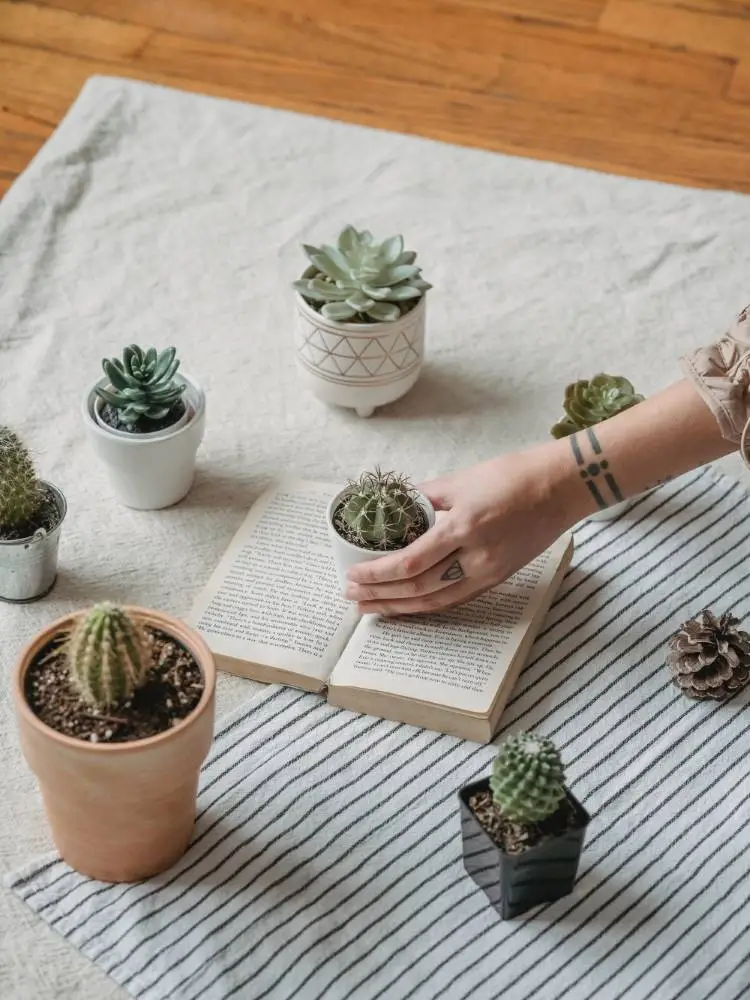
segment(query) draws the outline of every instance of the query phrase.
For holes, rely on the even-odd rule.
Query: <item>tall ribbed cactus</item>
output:
[[[564,772],[559,752],[549,739],[521,732],[506,739],[499,749],[490,779],[493,801],[505,818],[513,822],[532,823],[543,820],[555,812],[564,796]]]
[[[44,499],[43,489],[37,477],[33,462],[27,449],[16,433],[3,425],[0,429],[0,528],[13,528],[26,524],[32,520],[38,512]]]
[[[108,601],[93,606],[88,613],[79,620],[69,636],[66,649],[67,662],[71,679],[83,698],[92,705],[103,708],[114,705],[132,696],[135,690],[145,683],[151,663],[151,652],[144,628],[120,608]]]
[[[423,522],[423,513],[416,497],[416,493],[407,479],[392,472],[383,473],[377,467],[374,472],[364,473],[357,481],[350,484],[350,491],[339,514],[349,540],[362,547],[370,549],[390,549],[402,547],[417,536],[419,527]]]

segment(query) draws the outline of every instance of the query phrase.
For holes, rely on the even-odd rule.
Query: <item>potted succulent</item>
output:
[[[564,772],[559,753],[550,740],[531,734],[519,733],[506,739],[499,748],[490,777],[463,787],[459,793],[464,867],[503,919],[514,917],[541,903],[550,902],[570,893],[573,889],[589,815],[564,785]]]
[[[564,416],[551,427],[551,435],[558,439],[569,436],[593,426],[643,401],[644,397],[636,392],[628,378],[599,373],[590,380],[580,380],[566,386],[563,403]],[[590,519],[609,520],[617,516],[637,498],[631,498],[602,509],[590,515]]]
[[[11,602],[26,602],[36,600],[48,593],[55,581],[57,573],[59,537],[67,509],[65,497],[57,487],[38,478],[29,452],[16,433],[3,425],[0,429],[0,599]]]
[[[39,633],[22,652],[14,672],[13,691],[22,751],[40,785],[53,837],[62,859],[82,874],[107,882],[136,881],[161,872],[178,860],[188,845],[194,823],[199,768],[207,754],[213,736],[215,672],[214,658],[201,637],[181,622],[164,613],[103,603],[56,621]]]
[[[378,243],[368,230],[359,231],[349,224],[339,235],[336,246],[302,246],[311,264],[295,282],[297,322],[295,340],[298,367],[306,384],[318,398],[325,402],[355,409],[360,417],[370,417],[376,408],[401,398],[417,382],[424,356],[426,303],[425,294],[432,286],[422,278],[416,252],[404,249],[403,237],[397,234]]]
[[[388,552],[405,547],[429,529],[435,523],[435,511],[430,501],[413,487],[407,478],[392,472],[383,473],[377,466],[375,472],[364,472],[357,481],[352,481],[330,501],[327,511],[328,532],[331,539],[334,558],[341,583],[345,587],[347,570],[357,563],[378,558]]]
[[[175,504],[187,494],[193,482],[196,452],[203,436],[205,424],[205,396],[197,382],[186,374],[176,375],[180,363],[173,346],[159,352],[153,347],[145,349],[131,344],[122,351],[122,358],[103,359],[102,365],[105,375],[87,392],[83,401],[83,417],[87,435],[95,452],[106,465],[111,485],[118,500],[126,506],[138,509],[158,509]]]

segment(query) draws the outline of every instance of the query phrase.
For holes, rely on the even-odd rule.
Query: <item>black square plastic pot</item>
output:
[[[466,871],[487,896],[490,902],[503,919],[512,918],[539,904],[553,901],[572,892],[575,881],[586,829],[590,817],[566,787],[565,793],[579,820],[580,826],[559,836],[547,839],[521,853],[512,855],[506,854],[485,831],[468,805],[470,796],[489,790],[489,779],[484,779],[462,788],[459,792],[463,848],[463,861]]]

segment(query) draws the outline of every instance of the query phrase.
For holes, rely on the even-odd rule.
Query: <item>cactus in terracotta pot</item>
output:
[[[627,378],[600,373],[589,380],[583,379],[566,386],[563,404],[564,415],[551,429],[552,436],[556,438],[566,437],[586,428],[593,426],[638,403],[643,401],[644,397],[636,392],[632,384]]]
[[[384,473],[377,467],[374,472],[363,473],[357,481],[350,483],[350,488],[340,510],[340,523],[346,539],[363,548],[388,550],[403,547],[419,535],[426,525],[423,512],[418,501],[416,492],[407,478],[392,472]]]
[[[292,286],[328,319],[340,322],[393,322],[411,308],[432,286],[421,277],[421,269],[416,263],[417,252],[404,249],[404,238],[397,234],[378,243],[368,230],[359,231],[349,224],[339,235],[336,246],[302,246],[315,272],[295,281]]]
[[[0,537],[3,529],[12,529],[31,522],[38,513],[44,501],[43,487],[37,477],[33,462],[27,449],[17,434],[8,427],[2,426],[0,430]]]
[[[144,628],[123,610],[110,602],[104,602],[96,605],[76,623],[66,642],[66,660],[72,682],[85,701],[99,708],[107,708],[126,700],[146,682],[152,658],[150,645]]]
[[[500,746],[489,781],[494,803],[504,817],[512,822],[528,824],[540,822],[555,812],[565,796],[563,768],[559,752],[551,740],[528,733],[519,733],[510,737]]]

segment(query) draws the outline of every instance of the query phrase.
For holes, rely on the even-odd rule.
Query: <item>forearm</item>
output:
[[[690,381],[682,380],[637,405],[590,429],[542,446],[548,460],[550,496],[564,507],[567,519],[572,523],[599,509],[604,508],[732,452],[737,446],[723,438],[715,418]]]

